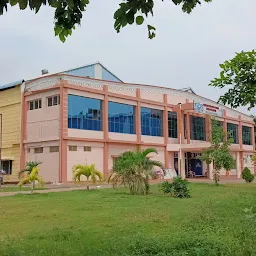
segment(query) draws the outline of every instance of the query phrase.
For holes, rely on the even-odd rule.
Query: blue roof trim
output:
[[[20,80],[13,82],[3,85],[0,85],[0,90],[3,90],[12,88],[23,83],[24,82],[23,78],[22,80]]]

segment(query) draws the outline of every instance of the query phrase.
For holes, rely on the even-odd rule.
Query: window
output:
[[[30,101],[29,104],[29,109],[32,110],[38,109],[42,108],[41,101],[41,99],[37,99],[37,100]]]
[[[109,128],[109,132],[126,133],[131,134],[135,134],[135,107],[130,105],[122,104],[113,102],[109,102],[108,105],[108,116]]]
[[[252,129],[251,127],[243,126],[242,127],[242,140],[244,145],[252,145],[252,139],[251,132],[252,134]]]
[[[8,175],[12,174],[12,160],[2,160],[1,163],[0,169],[5,171],[7,175],[8,173]]]
[[[51,153],[55,152],[59,152],[59,146],[50,146],[49,149],[50,154]]]
[[[91,147],[89,146],[84,146],[84,151],[87,152],[91,152]]]
[[[69,151],[77,151],[77,146],[70,145],[69,147]]]
[[[47,98],[48,106],[48,107],[58,105],[60,104],[60,96],[58,95],[54,95],[56,96],[52,96]]]
[[[141,123],[142,135],[158,136],[162,136],[163,134],[163,111],[161,110],[154,109],[142,107],[141,110]]]
[[[168,136],[171,138],[175,138],[179,137],[176,135],[178,134],[177,131],[177,113],[175,112],[168,112]]]
[[[206,140],[205,127],[205,119],[201,117],[199,117],[191,116],[191,139],[193,140],[197,140],[204,141]]]
[[[232,143],[237,144],[238,144],[238,125],[236,124],[231,123],[227,123],[227,131],[228,139],[232,139]]]
[[[78,96],[73,95],[69,95],[68,98],[68,128],[87,130],[92,130],[101,131],[102,129],[102,101],[98,99],[95,99]]]
[[[34,148],[34,153],[36,154],[43,153],[43,147],[37,147],[39,148]]]

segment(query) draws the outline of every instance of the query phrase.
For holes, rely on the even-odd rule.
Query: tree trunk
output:
[[[87,179],[86,183],[87,191],[89,191],[89,185],[88,176]]]
[[[32,181],[31,184],[31,194],[33,194],[35,186],[35,181]]]

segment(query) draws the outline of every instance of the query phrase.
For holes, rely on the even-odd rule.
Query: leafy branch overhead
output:
[[[47,5],[55,9],[54,19],[55,23],[55,36],[59,36],[60,40],[64,42],[68,36],[72,34],[72,30],[74,30],[76,25],[80,25],[83,14],[82,14],[86,9],[87,5],[89,4],[89,0],[0,0],[0,16],[11,6],[19,5],[19,8],[22,10],[29,8],[37,13],[40,9],[42,5]],[[128,24],[130,25],[135,23],[138,25],[142,25],[147,17],[150,15],[154,16],[154,2],[157,0],[125,0],[120,3],[118,8],[114,15],[114,21],[115,19],[114,27],[117,32],[120,32],[120,29],[124,27]],[[202,2],[210,2],[213,0],[171,0],[176,5],[181,5],[182,11],[186,13],[190,13],[196,6]],[[155,37],[155,27],[147,24],[148,33],[148,37],[151,39]]]
[[[256,106],[256,51],[252,50],[251,52],[245,52],[237,53],[233,59],[226,61],[222,64],[220,64],[221,71],[219,77],[218,77],[211,81],[210,86],[221,88],[228,87],[228,91],[224,95],[220,97],[219,102],[225,104],[229,104],[232,108],[236,108],[240,106],[248,106],[248,110]]]

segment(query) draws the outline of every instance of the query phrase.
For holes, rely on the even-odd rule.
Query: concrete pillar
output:
[[[241,163],[240,152],[237,152],[236,155],[236,174],[237,178],[240,178],[241,176]]]
[[[183,179],[186,178],[185,171],[185,153],[183,152],[181,152],[181,157],[180,155],[180,151],[178,154],[179,158],[178,162],[179,161],[178,165],[179,173]]]

